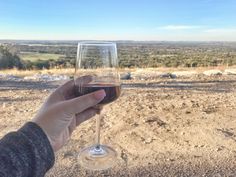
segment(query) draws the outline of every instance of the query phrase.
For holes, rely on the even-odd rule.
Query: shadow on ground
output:
[[[164,164],[158,164],[145,166],[141,166],[131,168],[127,168],[113,169],[105,171],[91,171],[82,169],[77,163],[71,167],[66,167],[61,170],[57,171],[53,171],[53,175],[49,173],[47,176],[54,177],[63,177],[61,176],[76,177],[78,176],[83,177],[101,177],[99,176],[106,177],[144,177],[235,177],[236,173],[234,163],[229,164],[225,163],[205,163],[203,162],[193,163],[190,161],[183,163],[172,162]]]
[[[229,80],[223,81],[225,80],[205,81],[179,81],[173,80],[175,81],[169,81],[165,82],[163,81],[147,83],[126,83],[122,84],[123,89],[130,88],[134,88],[139,89],[137,88],[148,89],[155,89],[162,88],[180,90],[202,91],[215,92],[229,92],[233,91],[236,85],[236,80]],[[37,90],[54,89],[60,85],[60,83],[58,82],[52,82],[20,81],[14,81],[4,80],[0,79],[0,91],[19,90]]]
[[[59,85],[53,82],[47,82],[25,81],[12,81],[0,79],[0,91],[18,90],[38,90],[53,89],[57,87]]]
[[[175,81],[161,82],[143,83],[122,84],[123,88],[138,88],[155,89],[162,88],[180,90],[185,90],[200,91],[219,92],[231,92],[234,88],[236,84],[236,80],[232,80],[222,81],[217,80],[215,81]]]

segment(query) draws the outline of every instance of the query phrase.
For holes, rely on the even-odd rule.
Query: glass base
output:
[[[104,170],[110,168],[115,165],[117,158],[117,154],[115,150],[108,146],[104,145],[102,145],[94,146],[96,145],[85,148],[79,153],[78,160],[81,166],[82,166],[85,168],[92,170]]]

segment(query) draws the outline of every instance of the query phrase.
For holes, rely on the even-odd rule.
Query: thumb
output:
[[[61,105],[60,106],[61,109],[63,109],[64,113],[68,115],[68,114],[71,115],[77,114],[84,111],[85,110],[96,105],[103,100],[106,95],[105,91],[104,90],[100,90],[92,93],[81,96],[70,100],[63,101]]]

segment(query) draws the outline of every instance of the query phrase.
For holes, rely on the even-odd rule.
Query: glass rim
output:
[[[116,45],[116,43],[114,42],[98,41],[81,41],[83,42],[78,42],[78,46],[81,45],[96,46],[103,46]]]

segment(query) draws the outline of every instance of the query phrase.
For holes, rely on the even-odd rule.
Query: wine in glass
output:
[[[96,106],[103,106],[116,100],[120,95],[121,90],[120,79],[117,69],[118,67],[118,62],[116,44],[108,42],[83,42],[78,44],[77,58],[76,65],[75,79],[82,76],[89,77],[90,79],[83,83],[80,82],[77,86],[76,82],[75,82],[78,94],[81,95],[87,94],[99,90],[104,90],[106,94],[105,98]],[[100,123],[101,115],[98,115],[96,119],[96,135],[95,144],[89,147],[84,148],[79,154],[78,159],[80,164],[84,167],[88,169],[97,170],[103,170],[111,167],[115,164],[117,156],[116,151],[112,148],[108,146],[100,144]]]

